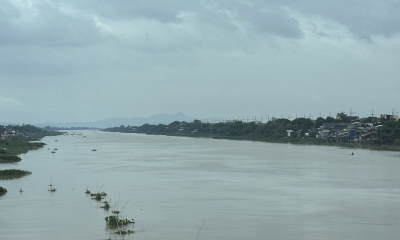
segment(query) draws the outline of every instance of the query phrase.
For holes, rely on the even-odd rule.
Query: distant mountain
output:
[[[179,112],[174,114],[161,114],[152,116],[148,118],[142,118],[138,117],[132,118],[109,118],[98,121],[92,122],[78,122],[56,123],[50,122],[34,124],[34,126],[40,127],[44,127],[48,126],[53,127],[62,127],[66,128],[73,127],[84,127],[103,128],[114,127],[123,125],[128,126],[126,125],[135,126],[140,126],[147,123],[152,124],[168,124],[174,121],[182,121],[191,122],[196,118],[185,116],[183,113]]]

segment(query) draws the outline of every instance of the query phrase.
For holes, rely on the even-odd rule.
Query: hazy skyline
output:
[[[210,0],[198,1],[108,1],[56,0],[52,1],[4,0],[0,6],[0,122],[31,123],[49,122],[94,121],[112,117],[147,117],[158,114],[182,112],[186,115],[203,119],[212,117],[231,118],[266,115],[278,117],[311,115],[317,117],[352,109],[356,115],[367,116],[374,110],[374,114],[400,112],[400,67],[400,1],[391,0],[375,1],[369,0],[339,1],[297,0],[276,1],[247,0],[215,1]]]

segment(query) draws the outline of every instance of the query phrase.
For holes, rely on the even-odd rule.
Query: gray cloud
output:
[[[374,35],[386,37],[390,37],[400,32],[400,2],[396,0],[375,1],[373,0],[360,0],[348,1],[344,0],[330,1],[311,0],[305,1],[287,0],[289,1],[283,1],[285,5],[304,14],[312,16],[318,16],[324,19],[329,19],[348,28],[350,32],[359,38],[370,41]]]
[[[95,43],[102,39],[102,36],[96,27],[93,19],[88,16],[80,14],[70,15],[63,10],[63,5],[46,2],[34,2],[31,7],[19,8],[7,1],[0,9],[0,25],[3,34],[0,35],[0,45],[44,46],[47,47],[78,47],[87,46]]]
[[[207,0],[195,2],[183,1],[95,1],[73,0],[41,1],[25,0],[21,1],[3,1],[0,7],[0,95],[4,106],[13,104],[12,97],[25,105],[1,115],[9,117],[18,116],[22,119],[34,115],[36,121],[64,121],[89,121],[112,116],[130,117],[182,111],[186,114],[194,116],[220,116],[235,117],[267,112],[278,115],[283,111],[292,115],[313,111],[343,111],[351,107],[361,113],[361,107],[378,110],[400,100],[396,90],[400,88],[400,82],[394,77],[400,74],[397,64],[399,60],[399,7],[397,1],[360,1],[274,0],[270,1],[254,0]],[[356,91],[370,97],[353,96]]]

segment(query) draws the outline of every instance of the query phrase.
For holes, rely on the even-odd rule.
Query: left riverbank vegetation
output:
[[[50,136],[59,135],[63,133],[52,131],[46,130],[27,124],[21,125],[8,125],[6,126],[0,125],[0,163],[13,163],[21,161],[21,159],[18,155],[26,153],[31,150],[35,150],[41,148],[46,144],[38,141],[46,136]],[[8,169],[4,170],[0,170],[0,180],[19,178],[31,174],[31,172],[22,170],[12,169]]]
[[[145,124],[141,126],[126,126],[122,125],[118,127],[104,129],[104,131],[132,133],[158,134],[176,136],[207,137],[240,140],[249,140],[273,142],[326,145],[334,145],[386,150],[395,150],[400,151],[400,122],[397,115],[383,115],[379,118],[375,117],[360,118],[355,116],[350,116],[343,112],[339,112],[335,117],[319,117],[314,120],[310,118],[297,118],[293,120],[282,118],[273,118],[265,123],[258,121],[253,121],[231,120],[220,122],[211,122],[196,120],[192,122],[182,122],[176,121],[169,124]]]
[[[5,170],[0,170],[0,180],[9,180],[19,178],[32,174],[32,172],[23,170],[13,169],[7,169]]]

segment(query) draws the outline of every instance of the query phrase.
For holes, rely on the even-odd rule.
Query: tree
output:
[[[319,116],[316,120],[315,125],[316,127],[323,126],[321,125],[327,121],[323,118],[321,116],[320,118]]]
[[[335,123],[336,121],[336,119],[332,117],[328,116],[327,118],[326,116],[325,123]]]
[[[343,112],[339,112],[341,113],[337,113],[336,119],[340,122],[349,123],[351,122],[351,119],[348,115]]]

